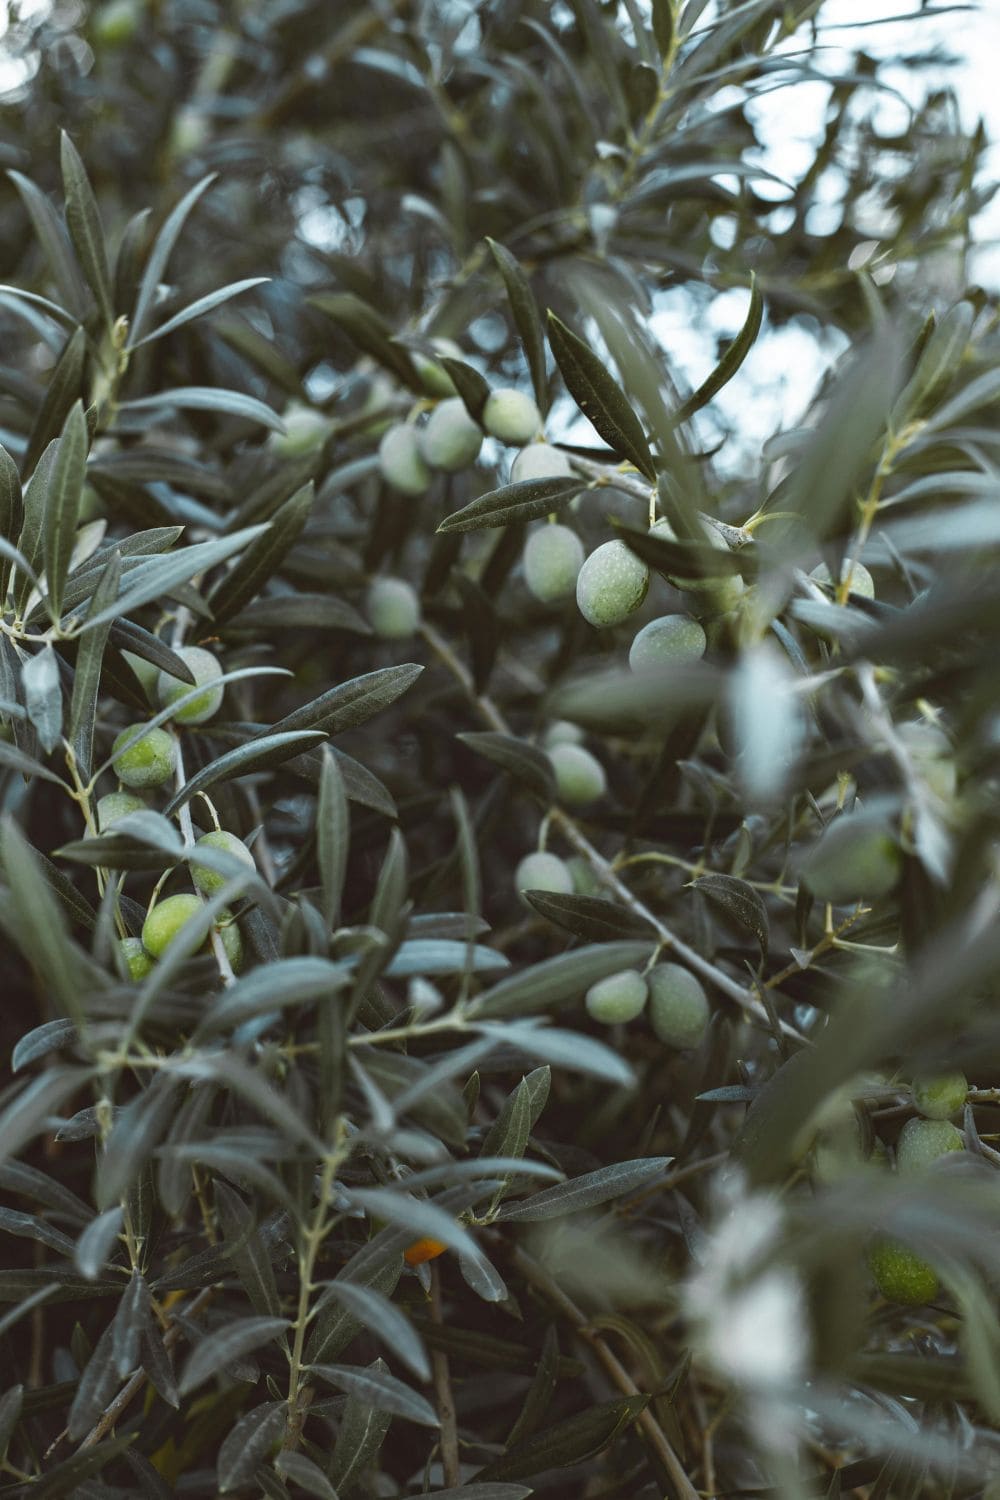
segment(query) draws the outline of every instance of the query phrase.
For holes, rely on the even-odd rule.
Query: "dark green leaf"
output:
[[[139,290],[132,319],[130,335],[133,342],[140,339],[149,313],[155,302],[171,252],[193,207],[218,175],[213,173],[203,178],[184,196],[167,217],[154,242]]]
[[[77,653],[69,720],[68,736],[80,775],[86,780],[90,774],[101,671],[105,648],[112,625],[110,619],[102,626],[89,632],[81,639]],[[94,614],[103,611],[118,596],[121,574],[121,561],[119,553],[113,553],[107,562],[94,591],[90,609]]]
[[[619,1162],[545,1189],[520,1202],[506,1205],[500,1212],[500,1219],[528,1222],[560,1217],[592,1207],[628,1193],[661,1175],[673,1160],[672,1156]]]
[[[69,136],[63,131],[61,135],[61,167],[64,190],[67,227],[81,266],[106,325],[110,328],[114,315],[111,296],[111,280],[102,224],[96,200],[83,163]]]
[[[542,517],[559,510],[586,486],[585,480],[574,481],[561,478],[522,481],[504,486],[477,498],[439,523],[438,532],[460,532],[499,527]]]
[[[37,412],[26,446],[22,467],[25,474],[32,474],[45,447],[59,434],[74,403],[80,400],[82,394],[87,341],[83,328],[77,328],[70,336],[50,377],[44,398]]]
[[[589,945],[541,962],[518,974],[501,980],[473,1001],[470,1013],[477,1018],[528,1015],[555,1008],[575,999],[580,999],[592,984],[624,968],[642,967],[652,953],[652,943],[620,942]]]
[[[122,403],[119,409],[123,411],[165,411],[169,413],[174,409],[213,411],[234,416],[262,425],[272,431],[282,433],[286,430],[283,421],[266,403],[241,392],[213,387],[178,387]]]
[[[238,281],[200,298],[176,314],[150,333],[138,339],[133,338],[128,347],[129,352],[165,336],[244,292],[268,281],[268,277],[254,277]]]
[[[621,389],[607,371],[598,356],[550,310],[548,316],[550,345],[569,392],[600,436],[618,456],[629,461],[650,480],[655,480],[656,471],[642,424]]]
[[[209,601],[215,622],[220,625],[239,612],[255,598],[269,578],[278,570],[287,553],[299,536],[309,516],[314,498],[314,490],[311,481],[290,498],[276,513],[267,530],[252,543],[209,595]]]
[[[430,1365],[421,1340],[406,1316],[383,1295],[372,1287],[347,1280],[337,1279],[329,1284],[323,1300],[329,1299],[340,1304],[356,1318],[357,1322],[379,1336],[393,1353],[406,1364],[419,1379],[429,1381],[431,1377]]]
[[[650,1399],[648,1395],[642,1394],[597,1405],[562,1421],[518,1445],[480,1471],[479,1480],[529,1477],[548,1469],[564,1468],[581,1463],[603,1451],[644,1410]]]
[[[555,800],[555,778],[550,759],[545,753],[527,742],[508,735],[488,731],[461,733],[456,737],[470,748],[502,768],[524,784],[547,804]]]
[[[356,295],[347,292],[321,293],[311,298],[311,303],[334,320],[357,346],[398,378],[409,389],[418,393],[423,393],[423,386],[409,353],[399,344],[394,341],[392,328],[376,310]]]
[[[383,1370],[340,1365],[321,1364],[310,1366],[310,1374],[382,1411],[425,1426],[436,1427],[440,1425],[437,1415],[427,1401],[405,1384]]]
[[[258,1405],[242,1416],[223,1441],[219,1450],[216,1473],[220,1493],[224,1494],[246,1487],[259,1463],[273,1446],[280,1442],[284,1434],[287,1417],[287,1403],[274,1401]]]
[[[122,1226],[122,1210],[119,1204],[93,1218],[81,1234],[76,1243],[74,1259],[78,1272],[92,1282],[105,1270],[107,1262],[117,1245],[118,1236]]]
[[[164,810],[165,815],[170,817],[199,793],[221,782],[262,770],[278,765],[303,749],[318,744],[324,737],[322,731],[305,730],[265,735],[227,752],[203,768],[187,781],[168,802]]]
[[[206,1335],[197,1343],[188,1360],[179,1384],[181,1394],[188,1394],[231,1362],[274,1340],[290,1326],[289,1319],[269,1317],[250,1317],[231,1320],[214,1332]]]
[[[515,325],[523,346],[538,406],[544,415],[548,406],[548,400],[543,329],[536,302],[523,269],[513,254],[505,247],[487,236],[487,243],[504,283]]]
[[[666,61],[673,55],[675,32],[674,0],[652,0],[652,19],[654,35],[661,57]]]
[[[480,422],[485,404],[490,394],[490,386],[483,376],[474,367],[457,358],[441,355],[438,361],[451,377],[458,395],[463,402],[467,411],[474,421]]]
[[[357,1483],[378,1455],[391,1421],[391,1414],[375,1405],[362,1394],[351,1394],[342,1413],[330,1469],[331,1480],[343,1490]],[[385,1363],[380,1358],[367,1368],[376,1376],[385,1372]]]
[[[760,330],[763,314],[763,300],[758,288],[756,278],[752,273],[750,303],[746,319],[739,332],[727,347],[716,367],[708,377],[682,405],[674,416],[677,422],[685,421],[711,401],[714,397],[736,374],[755,343]],[[670,0],[660,0],[659,10],[669,10]],[[658,9],[654,5],[654,26]]]
[[[54,279],[68,310],[81,322],[88,307],[87,291],[71,248],[65,227],[59,215],[49,199],[33,182],[18,171],[9,170],[7,175],[16,187],[32,222],[32,226],[44,252]]]
[[[759,892],[742,879],[724,874],[707,874],[691,882],[692,888],[700,891],[741,926],[748,930],[759,944],[762,961],[766,961],[768,952],[769,928],[767,909]]]
[[[253,1215],[241,1197],[224,1181],[217,1179],[214,1185],[215,1200],[227,1252],[255,1311],[260,1315],[274,1317],[280,1315],[280,1303],[271,1261]]]
[[[618,940],[648,932],[651,939],[653,935],[650,926],[626,908],[611,901],[595,897],[527,890],[521,893],[534,910],[557,926],[586,941]]]
[[[43,749],[48,755],[59,744],[62,728],[63,701],[58,661],[52,645],[46,645],[25,661],[22,671],[22,686],[27,716],[37,734]]]
[[[404,663],[370,672],[331,689],[316,699],[291,713],[263,733],[274,734],[310,729],[326,731],[331,736],[360,725],[393,703],[412,686],[423,670],[422,666],[411,663]]]
[[[304,1454],[293,1450],[285,1450],[279,1453],[275,1461],[275,1467],[294,1484],[308,1494],[319,1497],[319,1500],[338,1500],[337,1493],[321,1468]]]
[[[338,921],[346,871],[350,840],[350,814],[343,776],[336,758],[329,749],[324,748],[317,803],[316,824],[317,857],[322,889],[322,909],[325,922],[333,930]]]

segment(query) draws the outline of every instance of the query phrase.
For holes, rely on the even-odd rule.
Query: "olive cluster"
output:
[[[120,784],[118,790],[101,795],[96,804],[93,834],[108,834],[128,815],[148,809],[144,794],[168,783],[178,770],[180,748],[175,726],[200,725],[218,713],[224,693],[222,666],[212,652],[196,645],[175,648],[194,678],[193,686],[129,653],[125,653],[151,701],[169,713],[174,729],[136,723],[125,728],[113,739],[111,764]],[[171,895],[151,903],[139,938],[125,937],[120,940],[121,957],[132,980],[143,979],[171,945],[183,939],[188,923],[202,910],[203,898],[216,894],[228,877],[223,871],[237,863],[254,870],[255,866],[251,851],[236,835],[218,828],[195,839],[194,849],[208,855],[207,861],[191,857],[190,872],[196,891]],[[242,959],[242,937],[231,913],[223,909],[214,923],[231,969],[239,969]]]

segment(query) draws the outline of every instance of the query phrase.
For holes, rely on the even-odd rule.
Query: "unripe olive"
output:
[[[504,443],[521,446],[530,443],[541,428],[541,414],[533,398],[522,391],[512,388],[499,388],[491,393],[485,402],[482,414],[483,425],[490,434]]]
[[[870,572],[864,565],[856,561],[852,565],[846,557],[841,564],[840,579],[842,583],[850,571],[850,592],[866,599],[874,599],[875,595],[874,581]],[[815,568],[810,575],[815,581],[831,589],[833,588],[831,571],[825,561]]]
[[[963,1109],[968,1093],[968,1084],[965,1074],[959,1071],[913,1079],[912,1095],[915,1106],[925,1118],[932,1120],[946,1120],[957,1115]]]
[[[386,482],[401,493],[413,496],[419,496],[426,492],[432,481],[432,473],[421,453],[417,429],[411,424],[402,423],[391,426],[383,435],[378,450],[380,471]]]
[[[202,150],[209,138],[209,127],[204,111],[197,106],[189,104],[181,107],[174,115],[168,138],[168,147],[170,155],[180,157],[196,154]]]
[[[646,1003],[648,993],[646,981],[637,970],[624,970],[600,980],[589,988],[585,997],[586,1008],[591,1018],[603,1024],[611,1024],[628,1022],[636,1018],[642,1011]]]
[[[553,603],[573,595],[585,554],[583,544],[573,530],[561,524],[546,524],[530,534],[526,542],[523,555],[523,566],[526,585],[533,596],[541,602]]]
[[[856,813],[840,816],[830,823],[805,861],[802,873],[813,893],[821,900],[837,904],[873,899],[890,893],[898,883],[902,867],[902,856],[898,845],[890,829],[882,820],[869,815]]]
[[[282,412],[282,420],[286,429],[284,433],[272,433],[270,442],[275,451],[287,457],[299,457],[322,448],[332,430],[332,424],[329,417],[302,402],[290,401]]]
[[[101,44],[110,47],[118,47],[130,41],[136,31],[139,21],[139,9],[134,0],[109,0],[109,2],[96,7],[93,14],[94,35]]]
[[[667,962],[656,965],[646,976],[650,999],[650,1018],[653,1030],[658,1039],[667,1045],[679,1049],[693,1048],[700,1043],[707,1027],[710,1011],[708,1000],[699,980],[687,969],[677,964]]]
[[[159,727],[147,730],[138,740],[127,749],[123,748],[142,725],[132,725],[116,736],[112,746],[113,768],[120,781],[130,788],[146,788],[159,786],[172,776],[176,762],[176,742],[167,731]]]
[[[195,849],[214,849],[238,861],[253,872],[256,868],[253,856],[245,844],[236,835],[224,830],[214,830],[200,837],[195,844]],[[192,881],[206,895],[212,895],[222,887],[231,876],[192,859],[190,866]]]
[[[224,686],[217,684],[216,679],[222,675],[222,668],[217,658],[208,650],[195,646],[179,647],[176,652],[187,664],[198,686],[205,685],[206,690],[175,712],[174,717],[179,723],[200,724],[212,717],[220,708],[224,694]],[[157,682],[158,696],[162,707],[168,708],[192,690],[192,686],[161,670]]]
[[[621,623],[641,605],[648,589],[649,571],[643,562],[619,539],[601,545],[585,559],[577,579],[576,590],[577,604],[585,619],[596,628],[607,628]]]
[[[546,852],[537,851],[524,856],[516,868],[514,879],[515,887],[519,892],[527,889],[566,894],[571,894],[573,887],[572,876],[565,862],[558,857]]]
[[[587,805],[603,796],[607,788],[606,774],[600,761],[583,746],[576,744],[559,744],[547,752],[554,771],[558,795],[563,801],[575,805]]]
[[[906,1247],[893,1239],[882,1237],[869,1250],[868,1260],[878,1291],[888,1300],[906,1305],[920,1305],[930,1301],[938,1294],[939,1284],[936,1274],[930,1266]]]
[[[151,971],[154,965],[154,960],[146,951],[140,939],[133,937],[127,937],[119,940],[118,946],[130,979],[137,982],[146,977]]]
[[[204,908],[201,898],[193,893],[180,893],[159,901],[147,914],[142,930],[142,944],[146,951],[155,958],[161,957],[182,934],[186,925]],[[215,924],[219,931],[224,949],[234,970],[240,966],[243,948],[238,926],[230,920],[230,914],[224,911],[218,915]],[[202,952],[211,952],[210,936],[202,946]]]
[[[376,635],[384,639],[399,639],[412,636],[421,622],[420,601],[415,591],[407,581],[398,578],[378,577],[371,582],[366,597],[366,613]]]
[[[566,863],[571,876],[574,894],[592,896],[601,896],[606,895],[606,890],[589,861],[580,855],[570,856]]]
[[[474,463],[480,451],[483,435],[479,426],[469,415],[461,399],[455,397],[441,402],[431,414],[427,423],[418,436],[420,452],[425,462],[433,468],[453,472],[466,468]]]
[[[702,659],[707,645],[706,633],[698,622],[685,615],[675,614],[660,617],[651,621],[636,634],[629,651],[629,665],[634,670],[692,662]]]
[[[97,828],[100,833],[106,833],[117,820],[131,813],[146,810],[147,804],[142,798],[131,792],[118,791],[106,794],[98,799],[95,807]]]
[[[556,720],[546,728],[542,737],[542,742],[545,749],[550,749],[560,744],[581,744],[585,736],[583,730],[577,725],[569,721],[561,720]]]
[[[424,388],[432,396],[443,397],[452,396],[457,392],[453,379],[446,369],[437,361],[419,352],[414,352],[412,358]],[[440,337],[430,340],[431,346],[440,354],[452,358],[463,359],[463,351],[455,341],[446,337]]]
[[[573,472],[568,456],[560,450],[544,442],[529,444],[518,453],[513,462],[510,475],[511,483],[553,478],[573,478]]]
[[[852,1112],[850,1118],[822,1131],[815,1142],[813,1153],[813,1176],[816,1181],[826,1184],[832,1184],[855,1172],[863,1165],[864,1159],[860,1134],[857,1121]]]
[[[915,1118],[907,1121],[903,1127],[897,1140],[896,1153],[897,1167],[904,1172],[918,1171],[928,1167],[942,1156],[954,1151],[964,1151],[965,1143],[962,1133],[946,1119],[933,1119]]]

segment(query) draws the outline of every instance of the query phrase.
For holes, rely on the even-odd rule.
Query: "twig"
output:
[[[437,1408],[440,1424],[440,1446],[445,1486],[456,1487],[461,1483],[456,1414],[451,1386],[448,1359],[444,1350],[434,1349],[430,1354]],[[431,1284],[431,1317],[433,1322],[440,1325],[443,1321],[442,1316],[439,1273],[437,1265],[432,1264],[430,1268]]]
[[[591,1327],[584,1313],[551,1278],[543,1267],[518,1246],[513,1253],[513,1262],[530,1283],[534,1285],[573,1326],[579,1338],[591,1348],[608,1376],[623,1395],[634,1396],[642,1393],[601,1335]],[[701,1500],[684,1467],[651,1410],[647,1407],[636,1419],[650,1447],[654,1451],[671,1480],[679,1500]]]

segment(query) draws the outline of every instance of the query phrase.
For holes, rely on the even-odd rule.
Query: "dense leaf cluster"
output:
[[[985,140],[964,133],[938,71],[891,133],[875,58],[828,53],[822,0],[347,3],[116,0],[10,15],[0,241],[0,913],[5,963],[0,1110],[0,1496],[520,1497],[871,1493],[977,1496],[1000,1478],[1000,1345],[998,817],[997,296],[965,281]],[[751,455],[715,398],[768,378],[768,339],[789,323],[844,351],[801,422]],[[810,81],[829,87],[825,135],[797,183],[762,165],[756,131],[763,96]],[[653,332],[667,298],[694,324],[731,288],[745,289],[742,324],[692,384]]]

